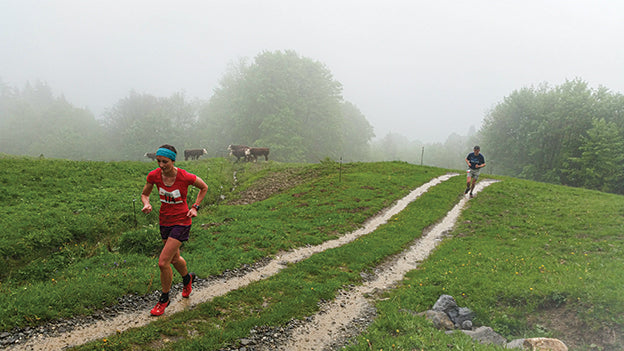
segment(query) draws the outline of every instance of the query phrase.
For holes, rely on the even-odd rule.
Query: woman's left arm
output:
[[[200,205],[208,191],[208,187],[206,183],[199,177],[197,176],[195,181],[192,185],[200,189],[199,193],[197,195],[194,205]],[[197,216],[197,210],[195,207],[191,206],[189,210],[188,215],[189,217],[193,217]]]
[[[200,205],[208,191],[208,187],[206,183],[199,177],[198,176],[193,184],[193,186],[194,186],[200,189],[196,199],[195,204]]]

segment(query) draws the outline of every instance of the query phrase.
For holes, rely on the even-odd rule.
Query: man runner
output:
[[[469,153],[465,160],[469,168],[467,171],[467,185],[464,194],[470,192],[470,197],[473,197],[473,192],[475,184],[479,176],[480,169],[486,166],[484,155],[480,153],[480,147],[481,146],[477,145],[473,147],[473,152]]]

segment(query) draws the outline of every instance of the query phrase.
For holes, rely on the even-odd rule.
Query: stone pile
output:
[[[434,305],[432,309],[422,314],[433,323],[435,327],[441,330],[446,330],[447,333],[462,332],[469,336],[474,340],[484,344],[494,344],[503,346],[510,349],[515,348],[529,350],[533,350],[568,351],[567,347],[561,340],[550,338],[536,338],[516,339],[509,342],[502,336],[494,331],[491,327],[483,326],[476,328],[473,327],[474,312],[467,308],[458,306],[454,298],[449,295],[442,295]]]

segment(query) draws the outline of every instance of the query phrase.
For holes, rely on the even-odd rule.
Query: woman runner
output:
[[[201,203],[207,192],[208,188],[207,184],[199,177],[182,169],[175,167],[175,163],[177,152],[174,146],[164,144],[156,151],[156,159],[158,163],[158,168],[150,172],[147,176],[147,181],[140,196],[144,206],[142,212],[147,214],[153,210],[149,200],[150,193],[156,185],[161,203],[159,217],[160,231],[164,246],[160,254],[158,263],[159,267],[162,292],[158,302],[150,313],[155,316],[162,315],[170,303],[169,292],[172,286],[173,274],[171,264],[183,278],[183,285],[182,298],[188,298],[192,290],[192,284],[197,275],[188,272],[186,261],[180,255],[180,248],[183,242],[188,240],[193,217],[196,217]],[[188,188],[191,184],[200,190],[190,210],[186,200]]]

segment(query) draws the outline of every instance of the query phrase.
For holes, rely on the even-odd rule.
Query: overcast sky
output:
[[[300,55],[323,63],[343,86],[343,97],[357,106],[373,126],[378,138],[390,132],[427,142],[444,141],[452,132],[465,136],[472,125],[479,130],[486,112],[515,90],[545,83],[555,86],[576,78],[584,80],[593,88],[603,86],[615,93],[624,93],[624,0],[478,0],[462,1],[274,0],[171,1],[151,0],[0,0],[0,81],[21,89],[26,82],[43,81],[75,106],[88,108],[98,117],[133,90],[162,97],[183,91],[188,98],[208,99],[231,62],[244,58],[251,60],[262,51],[293,50]]]

